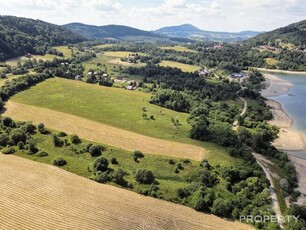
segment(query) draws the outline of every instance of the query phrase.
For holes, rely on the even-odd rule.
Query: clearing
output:
[[[200,67],[195,65],[185,64],[177,62],[171,61],[164,61],[166,60],[162,61],[159,65],[165,67],[179,68],[180,69],[185,72],[192,72],[199,71],[200,69]]]
[[[15,58],[6,60],[5,63],[7,65],[9,65],[13,67],[17,67],[18,60],[19,61],[20,61],[22,65],[26,60],[30,59],[32,60],[34,59],[46,61],[48,60],[51,61],[55,58],[61,59],[62,57],[57,56],[52,54],[47,54],[45,55],[32,55],[31,58],[28,58],[24,56],[22,56]]]
[[[160,155],[164,155],[182,158],[187,158],[199,161],[203,159],[205,151],[204,149],[196,146],[167,141],[142,135],[116,128],[86,119],[68,114],[46,109],[27,105],[10,101],[6,105],[6,110],[5,115],[21,121],[32,121],[36,124],[43,123],[48,127],[57,130],[61,130],[71,134],[76,133],[82,138],[88,140],[109,145],[131,151],[138,150],[148,153]]]
[[[255,229],[248,225],[237,222],[227,221],[218,217],[197,212],[187,207],[136,194],[136,193],[104,184],[100,184],[68,172],[56,167],[39,163],[11,155],[9,156],[0,154],[0,181],[1,185],[0,190],[1,194],[0,199],[0,218],[1,228],[16,230],[21,228],[26,229],[43,229],[50,230],[55,228],[60,229],[201,229],[212,230],[216,229],[233,230],[240,230]]]
[[[146,65],[146,63],[132,63],[124,61],[121,61],[120,58],[116,58],[118,59],[114,59],[106,62],[117,65],[121,65],[131,67],[129,66],[134,67],[142,67]]]
[[[173,50],[179,52],[186,52],[197,53],[197,51],[193,50],[183,46],[163,46],[158,48],[161,48],[159,49],[168,50]]]

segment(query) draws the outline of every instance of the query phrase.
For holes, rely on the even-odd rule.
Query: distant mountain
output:
[[[287,26],[279,28],[275,30],[257,35],[257,36],[250,39],[246,42],[257,46],[260,45],[271,45],[273,46],[281,42],[289,44],[290,43],[296,46],[304,47],[305,49],[306,43],[306,20],[304,20],[299,22],[291,24]]]
[[[44,54],[48,46],[59,45],[70,43],[75,43],[80,42],[86,40],[84,36],[80,35],[74,33],[68,29],[63,27],[38,20],[17,17],[11,16],[0,16],[0,61],[29,53],[38,54]]]
[[[134,37],[132,36],[139,37],[161,38],[164,37],[164,36],[150,32],[126,26],[118,25],[114,25],[98,26],[88,25],[80,23],[72,23],[64,25],[64,27],[69,29],[75,32],[83,35],[89,38],[97,39],[106,38],[119,38],[117,39],[128,37]]]
[[[154,31],[155,33],[171,37],[187,38],[191,39],[202,40],[221,41],[225,42],[226,41],[239,41],[247,39],[255,36],[259,34],[261,32],[251,31],[244,31],[236,33],[224,32],[220,32],[208,31],[202,30],[190,24],[184,24],[182,25],[176,26],[164,27]]]

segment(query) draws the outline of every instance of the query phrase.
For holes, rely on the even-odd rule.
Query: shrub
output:
[[[134,161],[137,162],[138,162],[138,160],[139,158],[143,158],[144,156],[144,155],[141,151],[135,150],[133,154]]]
[[[50,155],[46,152],[43,151],[39,152],[35,155],[39,157],[44,157]]]
[[[96,157],[101,155],[101,150],[99,146],[98,146],[93,145],[89,147],[89,151],[88,151],[92,157]]]
[[[20,150],[24,149],[25,145],[24,142],[20,141],[17,143],[17,145]]]
[[[101,172],[106,171],[107,171],[109,163],[107,159],[103,157],[99,157],[101,158],[97,158],[94,163],[94,172],[103,171]]]
[[[4,117],[2,120],[2,124],[7,127],[13,127],[14,125],[14,121],[9,117]]]
[[[127,181],[124,178],[125,175],[128,175],[127,172],[126,172],[123,170],[119,168],[112,176],[112,178],[113,182],[117,184],[122,186],[126,186],[127,185]]]
[[[64,143],[58,136],[54,135],[53,136],[53,142],[54,146],[58,147],[62,147]]]
[[[46,129],[44,124],[43,123],[39,123],[41,124],[38,124],[38,129],[39,133],[44,134],[48,134],[49,133]]]
[[[64,132],[59,132],[58,135],[58,137],[66,137],[68,135]]]
[[[12,147],[8,147],[10,148],[5,148],[1,150],[3,154],[12,154],[16,152],[16,150]]]
[[[15,145],[17,145],[17,143],[21,141],[22,142],[26,142],[27,137],[26,136],[24,132],[23,134],[23,132],[19,130],[16,130],[12,133],[11,138],[12,140]]]
[[[175,161],[172,159],[170,159],[169,162],[169,164],[173,165],[174,163],[175,165]]]
[[[70,139],[71,141],[71,143],[76,144],[77,144],[81,143],[81,139],[76,135],[72,135]]]
[[[112,159],[111,157],[111,163],[114,164],[118,164],[118,163],[117,159],[113,157]]]
[[[155,180],[155,178],[152,172],[153,171],[147,170],[139,170],[136,174],[135,178],[137,182],[141,183],[142,184],[150,184],[154,182]]]
[[[5,134],[0,134],[0,145],[2,146],[6,146],[9,140],[8,136]]]
[[[33,134],[35,133],[36,127],[31,123],[26,123],[23,128],[24,128],[24,131],[28,133]]]
[[[53,165],[58,166],[63,166],[67,164],[67,161],[62,158],[58,158],[53,161]]]
[[[110,177],[108,172],[103,172],[99,171],[96,175],[95,180],[96,181],[100,183],[105,183],[109,181],[110,181]]]

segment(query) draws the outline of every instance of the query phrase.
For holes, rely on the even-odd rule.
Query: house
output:
[[[229,78],[233,78],[236,79],[241,78],[245,76],[247,76],[243,73],[231,73],[233,74],[229,75]]]
[[[109,75],[105,73],[101,76],[106,77]]]
[[[129,86],[128,85],[126,89],[129,90],[134,90],[138,87],[130,85]]]
[[[88,72],[88,75],[92,75],[93,73],[92,72]]]
[[[224,47],[221,45],[214,45],[214,47],[212,48],[217,49],[222,49]]]
[[[209,71],[204,68],[202,68],[201,70],[200,68],[199,75],[202,76],[208,76],[209,72]]]
[[[31,58],[32,57],[31,53],[28,53],[24,56],[27,58]]]

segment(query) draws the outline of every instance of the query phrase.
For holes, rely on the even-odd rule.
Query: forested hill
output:
[[[87,37],[96,39],[107,38],[123,38],[127,36],[134,36],[149,37],[158,38],[163,36],[157,34],[142,30],[126,26],[116,25],[98,26],[82,24],[83,23],[70,23],[63,26],[77,33],[79,33]]]
[[[17,17],[11,16],[0,16],[0,61],[10,58],[26,54],[27,53],[40,54],[44,54],[48,47],[54,45],[60,45],[70,43],[75,43],[80,42],[85,40],[84,36],[74,33],[68,29],[63,27],[38,20]]]
[[[291,24],[287,26],[268,32],[260,34],[255,37],[248,40],[247,42],[254,45],[272,45],[272,46],[276,45],[281,42],[282,43],[290,43],[296,46],[306,46],[306,20],[304,20],[299,22]]]

